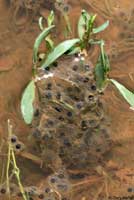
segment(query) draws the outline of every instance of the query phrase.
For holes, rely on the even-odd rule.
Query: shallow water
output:
[[[13,130],[20,140],[27,144],[27,137],[31,129],[23,122],[20,111],[20,102],[22,91],[23,91],[31,76],[32,58],[32,49],[34,41],[39,32],[36,18],[33,23],[24,12],[24,16],[19,14],[12,17],[16,10],[17,9],[11,9],[10,1],[8,1],[0,0],[0,11],[1,15],[0,20],[0,123],[0,134],[1,144],[4,148],[5,146],[7,135],[7,119],[10,119],[13,125]],[[133,91],[134,86],[134,71],[133,66],[134,60],[133,56],[134,46],[134,8],[133,3],[127,0],[121,0],[117,1],[113,0],[82,0],[77,3],[77,2],[68,1],[71,7],[69,14],[74,36],[76,35],[76,23],[82,8],[98,14],[97,20],[97,24],[99,24],[106,20],[110,20],[110,25],[106,31],[100,34],[100,37],[106,41],[106,48],[110,58],[111,68],[110,77],[114,78],[122,83],[127,87]],[[134,124],[134,111],[130,110],[129,106],[119,94],[114,87],[110,86],[105,90],[104,100],[107,113],[111,123],[111,134],[114,141],[118,143],[109,156],[106,170],[107,172],[105,185],[107,182],[107,187],[102,189],[109,196],[116,196],[121,197],[123,196],[134,195],[128,192],[128,188],[134,187],[134,155],[133,157],[134,147],[133,142],[134,136],[133,132]],[[31,184],[40,185],[43,181],[47,174],[36,164],[25,158],[18,158],[18,163],[22,173],[22,182],[27,185],[33,185]],[[78,187],[78,192],[72,195],[71,199],[85,200],[96,199],[103,200],[103,197],[98,197],[94,195],[101,190],[101,185],[99,182],[95,184],[83,185],[85,187]],[[57,35],[59,36],[58,40],[62,40],[63,36],[59,35],[63,30],[64,23],[62,17],[59,17],[59,29]],[[91,53],[90,58],[94,64],[98,51],[94,50]],[[48,8],[51,9],[51,3],[47,8],[39,12],[44,16],[48,13]],[[118,179],[111,179],[109,174],[113,173],[113,171]],[[1,160],[6,159],[1,149]],[[4,197],[0,197],[0,199],[4,199]],[[16,197],[12,199],[17,199]]]

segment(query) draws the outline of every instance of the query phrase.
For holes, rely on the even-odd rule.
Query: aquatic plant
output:
[[[83,10],[82,11],[80,17],[78,21],[78,38],[70,39],[63,41],[56,46],[54,46],[54,43],[50,37],[51,30],[56,26],[53,25],[54,19],[54,14],[52,10],[48,18],[48,27],[43,27],[41,17],[39,20],[39,26],[42,31],[36,39],[34,44],[33,57],[33,69],[34,73],[33,80],[29,83],[24,92],[22,96],[21,103],[21,109],[23,117],[26,123],[29,124],[32,122],[33,116],[33,104],[35,96],[35,92],[36,88],[35,82],[38,74],[37,72],[39,69],[46,70],[50,69],[53,63],[60,57],[64,55],[70,56],[74,54],[81,54],[83,53],[88,56],[88,51],[92,45],[100,45],[100,54],[94,70],[94,74],[96,82],[97,88],[99,91],[103,91],[109,83],[111,83],[116,86],[116,87],[132,108],[134,105],[134,94],[130,91],[124,86],[120,83],[115,80],[108,77],[108,73],[110,68],[109,60],[104,48],[105,43],[102,39],[98,40],[93,36],[100,32],[105,30],[109,26],[109,21],[107,21],[99,27],[95,27],[95,23],[96,15],[90,14]],[[44,39],[47,43],[48,53],[43,56],[41,62],[38,62],[39,55],[38,54],[39,46]]]
[[[4,185],[6,185],[6,189],[5,192],[8,196],[10,200],[10,196],[12,195],[11,192],[10,185],[11,179],[14,175],[16,177],[18,186],[24,200],[28,200],[27,194],[26,196],[21,180],[20,175],[20,170],[18,166],[17,165],[16,158],[14,150],[14,143],[18,142],[17,141],[17,137],[15,136],[13,136],[12,126],[10,122],[10,120],[8,120],[8,151],[7,156],[6,173],[6,181],[0,185],[1,188]]]

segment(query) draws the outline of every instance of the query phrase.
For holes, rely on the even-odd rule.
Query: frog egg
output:
[[[4,185],[0,187],[0,196],[8,194],[7,193],[6,185],[5,187]]]
[[[30,196],[36,196],[38,193],[38,188],[34,186],[28,186],[30,187],[25,187],[25,189],[26,193]]]
[[[13,147],[16,153],[17,152],[18,153],[24,151],[25,147],[25,145],[21,142],[17,142]]]
[[[45,197],[46,196],[42,193],[41,193],[38,195],[38,199],[44,199]]]
[[[34,111],[34,117],[39,117],[40,113],[39,107],[38,109],[37,107]]]
[[[18,140],[17,136],[16,135],[12,135],[10,139],[11,144],[15,144]]]

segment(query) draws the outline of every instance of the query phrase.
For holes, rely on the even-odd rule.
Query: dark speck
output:
[[[48,121],[48,125],[53,126],[54,124],[54,122],[53,121],[49,119]]]
[[[33,137],[37,139],[39,139],[41,136],[41,132],[37,129],[35,129],[32,134]]]
[[[48,99],[51,99],[52,97],[52,95],[49,91],[46,95],[45,93],[45,97]]]
[[[57,92],[56,97],[59,101],[61,97],[61,93],[59,92]]]
[[[83,80],[84,83],[87,83],[89,80],[88,76],[87,78],[86,76]]]
[[[127,188],[129,189],[126,191],[131,192],[134,190],[132,188]]]
[[[72,112],[68,112],[67,115],[68,117],[72,117],[73,113],[72,115]]]
[[[89,95],[88,98],[89,100],[93,100],[94,96],[93,95]]]
[[[50,191],[50,188],[46,188],[45,191],[47,193],[51,192]]]
[[[82,108],[83,104],[82,102],[78,102],[76,105],[77,108],[80,109]]]
[[[75,65],[72,67],[73,71],[77,71],[78,70],[78,66],[76,65]]]
[[[59,120],[62,121],[64,121],[64,117],[60,116],[59,115]]]
[[[0,193],[5,194],[6,193],[6,189],[5,188],[1,188]]]
[[[64,174],[60,174],[57,176],[61,179],[65,178],[64,177]]]
[[[63,9],[65,11],[63,12],[68,12],[70,8],[69,5],[65,5]]]
[[[53,108],[58,112],[62,112],[62,109],[58,107]]]
[[[71,145],[68,139],[66,137],[64,140],[64,145],[70,147]]]
[[[102,149],[98,148],[97,147],[96,152],[101,152],[101,150]]]
[[[47,84],[47,89],[50,90],[52,89],[52,84],[50,83]]]
[[[91,88],[94,92],[96,90],[96,86],[94,85],[92,85]]]
[[[82,130],[87,130],[87,126],[86,121],[83,120],[81,123],[81,126]]]
[[[11,139],[11,143],[16,143],[17,139],[17,137],[16,136],[12,136]]]
[[[46,67],[45,70],[48,71],[50,70],[50,67]]]
[[[53,65],[54,67],[58,67],[58,62],[54,62]]]
[[[21,149],[21,144],[16,144],[16,146],[15,146],[17,150]]]
[[[51,183],[55,183],[56,181],[56,179],[55,178],[51,178],[50,182],[51,180]]]
[[[39,115],[39,109],[36,109],[34,113],[34,117],[38,117]]]
[[[44,195],[42,194],[41,194],[37,197],[40,199],[44,199]]]

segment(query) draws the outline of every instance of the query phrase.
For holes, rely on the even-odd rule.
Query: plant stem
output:
[[[16,176],[20,190],[20,191],[22,195],[24,200],[27,200],[27,198],[22,184],[20,178],[20,170],[17,166],[15,155],[13,150],[13,148],[11,152],[13,163],[14,169],[14,173]]]
[[[6,179],[7,191],[9,195],[10,198],[10,186],[9,177],[9,173],[11,158],[11,145],[9,141],[8,144],[8,153],[7,162],[6,175]],[[8,120],[8,141],[11,137],[12,129],[12,126],[10,124],[10,120]]]

